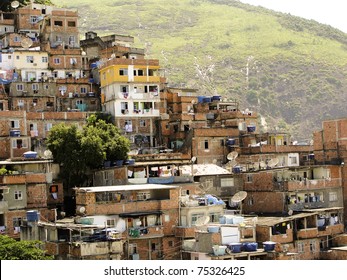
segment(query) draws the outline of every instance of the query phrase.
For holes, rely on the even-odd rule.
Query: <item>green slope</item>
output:
[[[230,0],[181,0],[177,1],[157,0],[105,0],[101,1],[83,0],[53,0],[56,5],[79,9],[81,34],[92,29],[100,35],[113,34],[122,34],[134,36],[138,47],[145,48],[149,58],[159,58],[171,85],[181,85],[200,88],[202,95],[221,95],[226,98],[239,100],[244,107],[258,111],[266,121],[266,130],[285,129],[300,138],[310,138],[312,131],[320,129],[322,120],[347,116],[347,110],[344,104],[347,94],[346,68],[347,56],[347,35],[336,29],[319,23]]]

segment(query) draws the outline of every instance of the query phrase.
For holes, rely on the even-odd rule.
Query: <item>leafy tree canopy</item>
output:
[[[130,143],[128,139],[121,135],[117,127],[110,123],[106,123],[104,120],[98,119],[94,114],[88,118],[86,125],[80,131],[75,125],[69,126],[62,123],[57,125],[52,128],[46,142],[48,148],[52,153],[54,161],[61,165],[61,176],[65,181],[66,187],[83,186],[87,180],[87,174],[88,170],[98,168],[102,165],[105,160],[125,160],[130,149]]]
[[[0,10],[3,11],[11,11],[14,9],[11,7],[11,3],[15,0],[1,0],[0,6]],[[53,5],[55,5],[49,0],[35,0],[34,3],[40,4]],[[25,6],[29,4],[30,4],[30,0],[18,0],[20,7]]]
[[[3,260],[49,260],[53,258],[49,256],[46,256],[44,250],[40,249],[39,246],[42,243],[39,241],[18,241],[5,235],[0,235],[0,259]]]

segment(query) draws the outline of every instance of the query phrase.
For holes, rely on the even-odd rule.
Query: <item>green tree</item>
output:
[[[80,131],[75,125],[69,126],[62,123],[57,125],[52,128],[46,142],[48,148],[52,153],[54,161],[61,165],[60,175],[63,180],[64,186],[68,189],[77,186],[83,186],[87,183],[89,170],[101,167],[105,160],[125,160],[130,149],[130,143],[128,139],[121,135],[117,127],[112,124],[99,119],[94,114],[88,118],[86,125]]]
[[[15,1],[13,0],[2,0],[0,4],[0,10],[3,11],[8,12],[6,11],[11,11],[14,9],[11,7],[11,3]],[[53,5],[53,3],[49,0],[35,0],[34,3],[40,4]],[[30,0],[18,0],[20,7],[25,6],[29,4],[30,4]]]
[[[5,235],[0,235],[0,259],[3,260],[49,260],[54,258],[45,255],[45,251],[39,248],[39,244],[43,244],[39,241],[18,241]]]

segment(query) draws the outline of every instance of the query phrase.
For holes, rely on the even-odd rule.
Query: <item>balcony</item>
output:
[[[130,238],[139,239],[152,238],[156,237],[160,237],[164,236],[163,226],[161,225],[153,225],[155,226],[139,227],[133,227],[128,229],[128,237]]]

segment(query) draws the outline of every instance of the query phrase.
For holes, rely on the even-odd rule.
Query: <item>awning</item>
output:
[[[126,217],[135,217],[151,215],[158,215],[162,214],[162,211],[158,211],[160,210],[156,211],[140,212],[123,213],[119,214],[119,217],[125,218]]]

